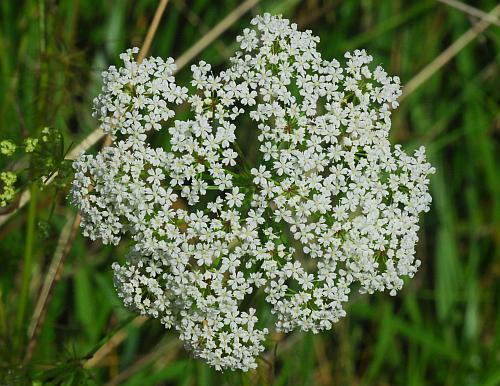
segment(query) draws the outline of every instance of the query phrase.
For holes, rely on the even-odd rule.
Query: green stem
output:
[[[244,167],[246,170],[250,170],[250,165],[245,156],[245,155],[236,140],[235,142],[234,140],[233,144],[239,156],[243,162]]]
[[[4,335],[6,330],[6,325],[5,312],[3,298],[3,293],[1,285],[0,288],[0,336]]]
[[[23,326],[24,324],[29,295],[29,287],[32,268],[34,237],[35,239],[36,217],[37,199],[38,187],[34,181],[31,185],[30,190],[31,196],[29,204],[26,231],[25,249],[24,256],[24,261],[21,282],[21,287],[18,304],[17,317],[16,323],[17,341],[16,349],[19,347],[25,338]]]

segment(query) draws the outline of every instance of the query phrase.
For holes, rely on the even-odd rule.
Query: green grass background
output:
[[[279,338],[276,355],[268,355],[271,365],[261,360],[259,370],[242,375],[236,372],[219,373],[188,356],[174,334],[164,330],[158,321],[140,321],[124,308],[114,292],[110,264],[126,252],[126,243],[111,249],[77,235],[55,288],[31,361],[22,363],[26,345],[25,332],[67,216],[73,211],[62,194],[58,197],[48,237],[35,239],[27,316],[21,332],[14,329],[26,237],[27,208],[23,209],[0,228],[0,385],[220,385],[472,385],[489,386],[500,385],[500,147],[500,27],[492,25],[403,100],[399,109],[394,112],[392,138],[409,150],[424,144],[437,173],[431,178],[432,210],[423,217],[417,253],[423,264],[419,272],[394,299],[386,294],[355,297],[347,307],[348,316],[330,331],[317,335],[298,333]],[[46,125],[62,129],[67,143],[76,143],[97,127],[90,115],[91,100],[100,90],[100,71],[119,60],[117,55],[128,47],[141,45],[157,5],[157,0],[50,0],[24,1],[4,0],[0,2],[0,139],[10,138],[18,142]],[[325,58],[340,58],[346,50],[365,48],[392,74],[399,75],[404,85],[478,20],[435,0],[262,0],[194,60],[204,59],[220,69],[235,48],[235,36],[247,25],[252,15],[266,11],[282,14],[321,37],[319,48]],[[177,58],[242,2],[235,0],[170,0],[149,54]],[[39,221],[48,218],[52,192],[49,188],[40,194],[36,214]],[[84,363],[104,345],[110,352],[89,369]],[[494,0],[468,1],[480,10],[489,11],[496,5]],[[188,65],[177,75],[180,82],[189,82],[190,74]],[[165,140],[159,134],[152,139],[159,145]],[[109,343],[118,337],[123,339],[117,346]]]

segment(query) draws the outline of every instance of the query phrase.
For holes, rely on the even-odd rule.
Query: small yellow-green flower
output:
[[[50,128],[48,127],[46,127],[42,129],[42,141],[47,142],[49,138],[48,136],[50,133]]]
[[[27,138],[24,143],[25,143],[25,151],[28,153],[30,153],[34,151],[35,150],[38,143],[38,139],[36,138]]]
[[[14,200],[15,194],[14,184],[18,177],[12,172],[1,172],[0,175],[0,207],[6,206],[9,203]]]
[[[4,140],[0,141],[0,153],[4,155],[9,156],[13,155],[16,149],[16,146],[12,141],[8,140]]]

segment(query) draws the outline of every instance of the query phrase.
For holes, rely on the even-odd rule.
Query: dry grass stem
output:
[[[492,24],[488,19],[483,19],[477,23],[462,35],[453,43],[448,47],[437,57],[409,81],[404,88],[402,96],[400,98],[400,102],[411,94],[434,74],[438,71],[454,57],[468,44],[472,41],[488,27]],[[500,14],[500,3],[488,15],[495,17]]]
[[[496,16],[488,13],[469,5],[459,1],[455,0],[437,0],[444,4],[448,5],[457,9],[471,16],[477,17],[477,18],[486,20],[495,25],[500,26],[500,19]]]
[[[145,57],[149,51],[154,37],[157,31],[160,22],[166,7],[168,3],[168,0],[161,0],[156,10],[155,14],[151,23],[149,27],[148,31],[137,58],[138,62],[141,62]]]
[[[41,327],[45,319],[47,307],[50,302],[52,291],[57,281],[59,280],[64,262],[69,254],[80,223],[80,214],[70,214],[66,223],[61,232],[55,252],[45,278],[41,292],[36,304],[35,308],[28,331],[28,337],[29,341],[23,362],[28,363],[31,359]]]
[[[94,367],[102,361],[112,350],[118,346],[127,338],[128,334],[127,329],[128,327],[126,326],[117,331],[105,344],[98,349],[92,357],[85,362],[84,368],[88,369]],[[131,324],[137,328],[141,326],[148,318],[144,316],[138,316],[132,320]]]
[[[107,386],[113,386],[121,384],[133,375],[148,365],[161,359],[161,365],[164,367],[175,358],[178,349],[182,347],[180,341],[176,340],[170,340],[159,344],[154,350],[134,361],[134,363],[119,373],[109,382],[104,385]]]
[[[198,41],[175,61],[178,69],[182,68],[189,63],[207,47],[211,44],[224,32],[238,20],[248,11],[261,0],[246,0],[229,14]]]

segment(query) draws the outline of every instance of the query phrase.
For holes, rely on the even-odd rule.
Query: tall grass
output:
[[[437,170],[430,183],[434,200],[432,211],[424,217],[417,255],[423,262],[421,270],[395,299],[384,295],[358,297],[349,304],[347,317],[329,333],[276,335],[276,356],[271,345],[255,374],[218,373],[188,356],[173,333],[164,330],[157,321],[143,319],[124,309],[113,290],[110,262],[123,257],[125,246],[113,248],[90,242],[77,233],[75,239],[58,237],[73,210],[63,195],[58,195],[48,234],[43,238],[36,223],[49,218],[53,190],[46,188],[38,192],[36,200],[10,217],[0,229],[0,384],[14,384],[202,385],[500,385],[500,159],[499,75],[500,27],[490,26],[453,52],[440,66],[426,67],[478,22],[478,18],[434,0],[365,0],[333,1],[261,0],[226,24],[211,44],[203,44],[176,75],[182,83],[190,80],[189,63],[202,58],[220,69],[235,48],[234,37],[247,24],[252,14],[268,11],[283,14],[321,37],[319,48],[325,58],[340,57],[346,49],[364,47],[393,74],[418,87],[409,89],[394,116],[392,138],[410,149],[424,143]],[[90,115],[90,105],[100,86],[100,71],[118,60],[118,54],[131,45],[141,46],[159,2],[151,0],[100,2],[83,0],[31,1],[0,1],[0,137],[19,141],[47,125],[62,129],[67,142],[76,145],[97,127]],[[205,40],[214,26],[241,5],[241,1],[170,0],[151,44],[151,54],[178,58]],[[38,299],[49,277],[51,289],[37,334],[28,334]],[[483,0],[469,4],[488,13],[495,5],[495,1]],[[151,138],[158,145],[165,145],[168,139],[160,133]],[[21,158],[16,165],[0,164],[0,168],[27,166]]]

